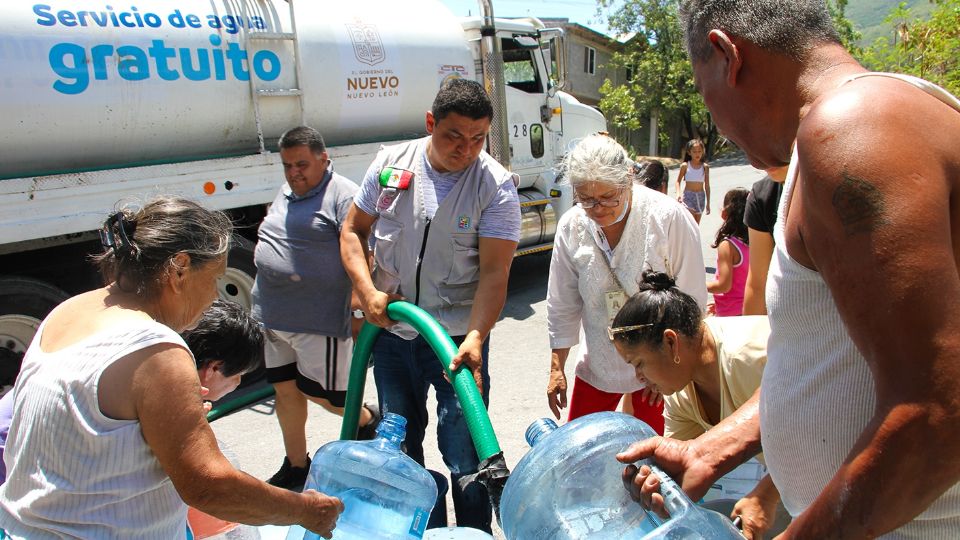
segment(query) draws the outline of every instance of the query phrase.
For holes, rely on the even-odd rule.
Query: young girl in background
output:
[[[742,188],[735,188],[725,193],[721,215],[723,221],[712,247],[717,249],[717,262],[715,279],[707,283],[708,292],[714,294],[715,306],[715,315],[720,316],[742,316],[744,291],[749,269],[748,229],[743,220],[746,202],[749,192]]]
[[[700,139],[692,139],[686,145],[687,161],[681,165],[677,180],[677,200],[683,204],[691,213],[699,225],[702,213],[710,214],[710,198],[709,165],[703,161],[705,153],[705,147]],[[684,183],[682,191],[681,183]]]

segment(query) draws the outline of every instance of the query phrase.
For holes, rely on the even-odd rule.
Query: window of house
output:
[[[585,46],[584,63],[584,71],[592,75],[595,74],[596,51],[593,47]]]

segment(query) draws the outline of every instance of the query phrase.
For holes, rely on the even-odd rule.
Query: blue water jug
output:
[[[305,487],[342,499],[344,510],[337,521],[333,536],[335,540],[358,539],[376,539],[403,540],[422,538],[432,509],[437,499],[437,485],[428,471],[402,452],[400,446],[405,436],[406,419],[399,415],[387,412],[377,429],[377,437],[370,441],[335,441],[322,446],[314,456]],[[313,540],[321,537],[298,526],[290,529],[286,540]]]
[[[532,449],[522,458],[506,483],[501,503],[501,525],[507,539],[540,540],[588,539],[592,540],[651,539],[663,538],[691,540],[711,540],[744,539],[729,520],[715,512],[696,506],[668,476],[660,471],[662,494],[671,517],[665,519],[645,510],[630,497],[621,480],[624,465],[614,458],[632,443],[657,435],[647,424],[629,415],[613,412],[601,412],[581,417],[558,428],[554,421],[546,418],[533,422],[526,432],[526,438]]]

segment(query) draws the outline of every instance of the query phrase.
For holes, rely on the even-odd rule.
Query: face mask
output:
[[[608,227],[616,224],[622,221],[626,216],[629,210],[630,206],[630,198],[628,193],[627,199],[626,197],[625,203],[621,212],[618,216],[615,221],[608,225]]]

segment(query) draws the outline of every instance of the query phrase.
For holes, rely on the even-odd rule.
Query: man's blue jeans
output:
[[[458,478],[478,472],[479,460],[461,408],[451,384],[445,380],[443,368],[438,358],[424,338],[420,336],[413,340],[405,340],[387,331],[382,331],[373,348],[375,381],[378,391],[381,411],[399,414],[407,418],[406,453],[420,464],[424,465],[423,442],[429,417],[426,405],[429,386],[434,386],[437,400],[437,427],[438,445],[444,461],[451,472],[451,487],[457,526],[475,528],[491,532],[492,511],[486,488],[478,482],[470,483],[463,491],[459,485]],[[482,347],[483,366],[482,371],[484,405],[488,404],[490,382],[488,368],[489,340]],[[431,523],[445,524],[446,516],[431,516]],[[465,337],[459,336],[452,339],[459,346]]]

